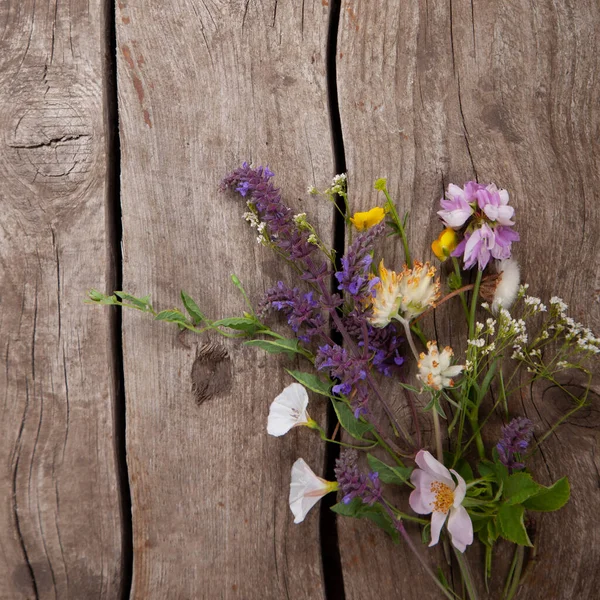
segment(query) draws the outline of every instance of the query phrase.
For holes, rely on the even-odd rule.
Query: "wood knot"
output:
[[[199,347],[191,370],[192,390],[198,405],[215,397],[223,396],[231,389],[232,377],[231,360],[227,351],[223,346],[214,342],[209,342]]]
[[[86,191],[94,174],[94,166],[99,156],[100,138],[96,141],[95,130],[102,126],[102,93],[95,74],[81,70],[46,65],[38,67],[23,68],[11,78],[1,78],[0,101],[9,111],[4,118],[4,147],[0,155],[0,174],[11,181],[8,186],[9,203],[22,213],[53,214],[57,219],[62,209],[72,210],[77,204],[78,197]]]

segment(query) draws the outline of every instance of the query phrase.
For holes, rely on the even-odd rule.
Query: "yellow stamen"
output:
[[[433,503],[433,510],[437,512],[447,513],[454,502],[454,493],[448,485],[438,481],[431,482],[430,490],[435,496]]]

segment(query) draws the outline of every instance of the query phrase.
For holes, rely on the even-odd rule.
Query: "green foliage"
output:
[[[371,454],[367,454],[368,463],[371,470],[378,473],[379,479],[384,483],[398,485],[403,485],[407,483],[414,468],[410,467],[390,466],[380,460]]]
[[[323,381],[316,375],[300,371],[286,369],[287,372],[306,388],[320,395],[331,397],[330,391],[332,384],[331,380]]]
[[[352,411],[348,405],[342,401],[336,400],[332,400],[333,406],[341,426],[353,437],[356,439],[363,439],[364,434],[373,429],[373,425],[369,423],[365,423],[356,419]]]
[[[348,504],[341,502],[334,505],[331,509],[338,514],[343,516],[360,519],[365,518],[370,520],[390,535],[395,543],[399,543],[399,535],[390,517],[382,506],[377,503],[371,506],[365,504],[358,498],[354,498]]]
[[[518,504],[514,505],[505,503],[500,506],[498,513],[498,519],[497,523],[500,529],[501,536],[506,539],[517,544],[525,546],[532,546],[527,533],[524,523],[524,516],[525,510],[523,506]]]
[[[534,511],[546,512],[559,510],[567,503],[570,497],[570,486],[567,478],[563,477],[550,487],[538,486],[542,489],[534,496],[527,500],[523,503],[526,509]]]
[[[227,318],[212,322],[212,327],[225,327],[246,333],[247,335],[251,336],[264,329],[261,323],[255,317],[233,317],[231,318]]]
[[[296,354],[302,354],[302,351],[299,346],[299,341],[296,339],[285,339],[264,340],[260,339],[250,340],[245,342],[245,345],[260,348],[270,353],[276,354],[279,353],[284,353],[291,358]]]
[[[179,324],[183,326],[189,326],[190,324],[188,320],[184,314],[180,311],[176,309],[171,310],[164,310],[160,312],[155,316],[155,320],[171,322]]]

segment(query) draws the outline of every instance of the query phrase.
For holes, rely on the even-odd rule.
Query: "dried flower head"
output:
[[[405,266],[400,276],[400,285],[399,283],[401,297],[400,314],[403,318],[409,321],[417,317],[430,307],[434,307],[440,296],[440,281],[435,279],[436,269],[429,262],[423,263],[415,261],[412,269],[409,269]]]

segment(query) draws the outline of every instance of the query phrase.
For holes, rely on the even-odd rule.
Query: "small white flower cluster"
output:
[[[347,187],[347,176],[346,172],[341,174],[337,175],[333,178],[331,189],[331,193],[336,194],[345,194]]]
[[[256,229],[258,234],[257,239],[257,243],[265,245],[268,241],[265,235],[266,223],[260,221],[258,217],[254,212],[249,211],[244,213],[243,218],[249,223],[251,227]]]
[[[307,193],[310,195],[318,195],[319,192],[318,192],[317,188],[313,185],[312,185],[307,188]]]
[[[468,339],[467,342],[468,345],[473,346],[477,348],[483,348],[485,345],[485,341],[482,337],[477,339]]]
[[[524,299],[525,305],[531,307],[534,313],[543,312],[547,312],[547,306],[542,303],[540,298],[535,297],[527,295]]]

